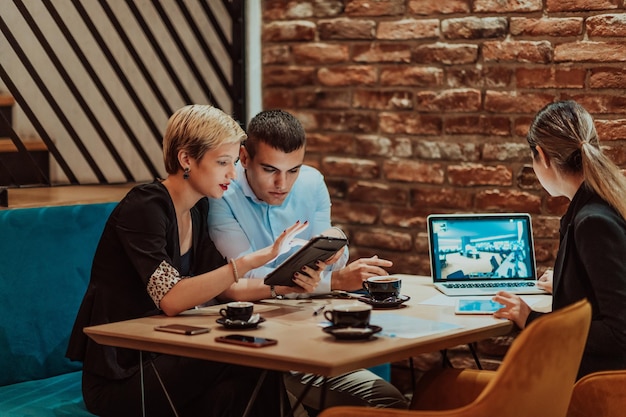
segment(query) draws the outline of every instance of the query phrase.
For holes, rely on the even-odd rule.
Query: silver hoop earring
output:
[[[184,169],[183,179],[185,180],[189,179],[190,173],[190,168],[188,167]]]

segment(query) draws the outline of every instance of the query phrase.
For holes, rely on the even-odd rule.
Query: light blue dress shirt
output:
[[[309,221],[309,226],[295,238],[308,240],[331,227],[330,215],[331,203],[329,193],[321,173],[315,168],[303,165],[289,194],[281,205],[270,205],[258,199],[248,183],[245,172],[241,164],[237,164],[237,179],[233,181],[221,199],[210,199],[208,221],[209,233],[217,248],[227,259],[236,258],[271,245],[283,231],[298,221]],[[315,293],[329,292],[331,287],[330,279],[331,271],[344,268],[350,255],[346,247],[340,260],[322,272],[322,280],[316,289]],[[294,248],[262,267],[249,271],[244,277],[251,278],[263,278],[273,270],[299,247]]]

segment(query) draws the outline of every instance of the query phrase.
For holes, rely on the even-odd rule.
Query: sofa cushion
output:
[[[11,385],[0,387],[0,414],[4,417],[12,417],[35,416],[39,417],[82,416],[94,416],[86,410],[83,400],[81,388],[81,370],[41,380],[28,381]]]
[[[72,363],[64,357],[74,320],[89,280],[92,259],[106,220],[117,203],[104,203],[53,207],[0,210],[0,304],[2,308],[0,321],[0,386],[24,381],[42,379],[80,369],[81,363]]]

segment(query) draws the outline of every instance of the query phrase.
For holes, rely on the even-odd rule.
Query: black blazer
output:
[[[578,378],[595,371],[613,369],[626,369],[626,221],[618,213],[596,194],[583,185],[576,193],[566,213],[561,220],[560,233],[560,245],[555,263],[553,279],[553,311],[585,298],[592,304],[592,321],[579,372]],[[527,324],[542,314],[533,311],[528,319]]]

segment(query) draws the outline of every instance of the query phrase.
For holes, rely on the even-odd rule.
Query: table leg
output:
[[[142,417],[146,417],[145,402],[145,393],[144,380],[143,359],[143,352],[141,349],[139,352],[139,360],[141,389],[141,399]]]
[[[246,408],[242,417],[247,417],[255,401],[257,396],[268,372],[267,370],[263,370],[255,387],[246,407]]]

